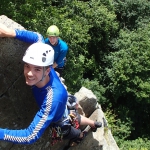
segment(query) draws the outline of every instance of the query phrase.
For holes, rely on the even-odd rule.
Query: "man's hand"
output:
[[[56,68],[58,65],[55,61],[53,64],[53,68]]]
[[[7,28],[7,26],[3,25],[5,24],[0,23],[0,37],[15,37],[16,35],[16,33],[14,29]]]

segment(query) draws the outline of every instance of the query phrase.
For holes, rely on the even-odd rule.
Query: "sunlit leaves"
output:
[[[150,39],[149,41],[150,36],[149,34],[150,28],[148,25],[147,28],[143,29],[139,29],[136,31],[120,31],[120,36],[116,42],[115,41],[114,47],[120,51],[112,53],[106,58],[108,58],[111,68],[106,68],[109,77],[113,83],[113,87],[117,90],[114,91],[121,91],[120,92],[119,96],[117,92],[118,97],[125,93],[127,94],[129,92],[133,93],[133,95],[137,96],[137,99],[140,100],[147,98],[147,101],[150,97],[149,96],[149,92],[148,88],[141,88],[143,87],[139,85],[143,85],[145,87],[145,82],[148,87],[148,83],[150,84],[149,80],[150,80],[149,76],[150,70],[149,71],[150,65]]]

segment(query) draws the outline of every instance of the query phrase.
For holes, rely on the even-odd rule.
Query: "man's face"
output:
[[[42,79],[43,75],[43,67],[33,65],[25,63],[24,66],[24,77],[25,75],[26,84],[30,86],[38,84],[41,79]],[[45,76],[45,71],[44,74]]]
[[[55,46],[56,45],[58,41],[58,37],[56,36],[50,36],[48,37],[51,44]]]

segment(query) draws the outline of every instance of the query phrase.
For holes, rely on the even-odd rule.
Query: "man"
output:
[[[62,75],[62,71],[64,68],[66,56],[68,50],[68,46],[67,46],[66,42],[65,42],[59,38],[59,30],[57,26],[53,25],[51,25],[47,30],[47,31],[46,35],[49,37],[45,39],[45,43],[51,45],[53,48],[55,52],[54,61],[55,59],[55,61],[53,65],[53,69],[54,67],[55,69],[60,75],[61,77]]]
[[[54,54],[54,61],[53,68],[59,73],[60,77],[62,76],[62,72],[64,68],[66,57],[68,50],[68,45],[64,41],[59,38],[59,30],[57,26],[53,25],[48,28],[47,31],[46,35],[49,37],[44,40],[44,39],[42,35],[36,32],[26,30],[12,29],[6,27],[5,25],[1,24],[0,25],[0,37],[14,37],[19,40],[26,42],[31,43],[31,44],[40,42],[48,44],[53,47],[55,53]]]
[[[68,111],[66,106],[68,95],[66,90],[63,85],[60,81],[57,75],[52,66],[54,59],[54,51],[52,47],[47,44],[41,43],[35,43],[31,45],[26,51],[23,57],[24,65],[24,73],[26,84],[32,87],[33,94],[39,107],[39,109],[30,125],[25,129],[18,130],[14,130],[4,129],[0,128],[0,140],[3,140],[15,143],[26,144],[30,144],[34,142],[41,137],[46,128],[52,125],[57,126],[60,128],[64,138],[67,138],[76,142],[78,142],[84,138],[84,134],[81,130],[77,129],[73,126],[71,126],[69,120],[66,119]],[[90,125],[94,130],[102,126],[100,122],[95,122],[89,119],[78,114],[78,120],[80,125]]]

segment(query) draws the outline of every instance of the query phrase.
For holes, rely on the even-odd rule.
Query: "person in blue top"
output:
[[[44,39],[44,37],[40,34],[36,32],[26,30],[14,29],[7,28],[4,24],[0,24],[0,36],[3,37],[14,37],[19,40],[29,43],[31,43],[31,44],[40,42],[48,44],[53,48],[55,53],[54,54],[54,63],[52,67],[59,73],[60,77],[62,76],[62,72],[64,68],[66,59],[66,56],[68,51],[68,47],[67,43],[63,41],[63,40],[59,38],[59,33],[60,33],[58,28],[56,25],[52,25],[47,29],[46,36],[47,34],[48,38]]]
[[[58,121],[62,118],[66,108],[66,104],[68,95],[66,90],[56,73],[52,67],[54,59],[54,51],[52,47],[46,44],[42,43],[34,43],[27,49],[23,57],[24,67],[24,73],[26,84],[33,87],[32,88],[33,94],[37,103],[39,107],[39,109],[30,125],[26,129],[18,130],[14,130],[4,129],[0,128],[0,140],[10,141],[11,142],[15,143],[30,144],[34,142],[41,137],[46,128],[53,122],[57,122]]]
[[[30,125],[26,129],[16,130],[4,129],[0,128],[0,140],[3,140],[15,143],[26,144],[30,144],[34,142],[40,138],[47,127],[52,126],[61,128],[59,130],[63,136],[63,137],[74,141],[77,143],[83,139],[84,134],[78,127],[81,125],[88,125],[92,127],[93,131],[102,126],[101,122],[96,122],[92,120],[81,115],[77,114],[77,120],[78,124],[73,125],[69,118],[68,120],[68,115],[70,111],[67,106],[68,97],[68,93],[64,86],[61,82],[58,76],[52,67],[54,63],[54,52],[53,48],[49,45],[41,42],[36,42],[38,43],[31,44],[26,51],[23,57],[24,65],[24,73],[26,84],[32,87],[33,94],[39,107],[39,111],[37,112]],[[56,139],[58,137],[51,137]]]
[[[68,45],[63,40],[59,38],[59,30],[57,26],[55,25],[51,25],[47,30],[46,35],[49,37],[45,39],[45,43],[51,45],[53,48],[55,52],[54,59],[55,61],[53,65],[53,69],[54,67],[55,69],[60,75],[60,76],[62,75],[62,71],[64,68],[66,57],[68,50]]]

